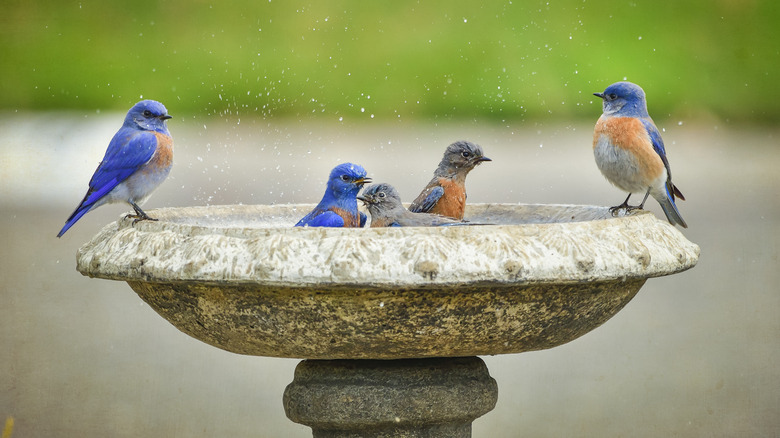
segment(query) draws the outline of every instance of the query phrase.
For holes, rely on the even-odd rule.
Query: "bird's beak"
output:
[[[478,163],[488,161],[492,161],[492,159],[482,156],[484,157],[480,157],[476,160]]]
[[[170,115],[166,114],[158,117],[162,120],[172,119],[171,118],[173,117]]]
[[[373,180],[369,177],[363,177],[365,178],[361,178],[354,180],[354,183],[360,185],[362,185],[373,182],[371,181]]]
[[[372,198],[370,198],[362,196],[357,196],[356,198],[361,201],[366,205],[368,205],[372,203]]]
[[[593,95],[603,99],[604,97],[604,93],[593,93]]]

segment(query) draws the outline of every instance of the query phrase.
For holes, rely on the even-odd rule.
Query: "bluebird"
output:
[[[363,227],[367,219],[366,215],[358,210],[356,197],[363,185],[371,181],[363,167],[350,163],[345,163],[337,166],[331,171],[324,196],[316,207],[294,226],[327,227]]]
[[[637,85],[629,82],[618,82],[611,85],[602,93],[593,94],[603,99],[603,113],[595,125],[593,147],[596,162],[603,175],[614,185],[627,192],[628,196],[623,203],[609,209],[614,213],[619,209],[642,209],[649,195],[653,196],[659,203],[669,222],[687,228],[687,225],[681,216],[675,203],[675,196],[684,201],[684,196],[672,182],[670,168],[661,136],[656,126],[648,114],[644,90]],[[629,206],[628,201],[632,193],[646,193],[640,206]]]
[[[367,207],[371,216],[371,227],[431,226],[463,224],[463,222],[444,216],[428,213],[412,212],[403,207],[400,196],[394,187],[386,183],[369,185],[357,199],[362,201]]]
[[[465,180],[468,173],[475,167],[485,161],[493,161],[484,156],[482,149],[479,145],[466,141],[458,141],[449,145],[445,151],[442,159],[434,173],[434,177],[411,204],[409,210],[413,212],[433,213],[461,220],[464,214],[466,199]]]
[[[153,100],[142,100],[134,105],[128,112],[121,127],[110,141],[104,157],[91,178],[88,191],[82,201],[67,220],[57,237],[61,237],[71,227],[86,213],[104,204],[120,202],[126,202],[133,207],[135,214],[127,217],[135,218],[135,222],[142,220],[157,220],[150,217],[139,207],[163,181],[168,175],[172,166],[173,156],[173,140],[168,130],[166,121],[172,117],[161,103]]]

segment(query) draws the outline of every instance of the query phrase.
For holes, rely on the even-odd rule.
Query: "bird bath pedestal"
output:
[[[699,248],[670,225],[643,211],[624,217],[612,217],[607,208],[563,205],[478,204],[469,206],[465,215],[473,222],[496,224],[452,227],[355,229],[291,227],[312,205],[224,206],[161,209],[152,213],[158,222],[122,220],[107,226],[78,252],[78,270],[87,276],[125,281],[159,314],[183,332],[218,348],[240,354],[303,359],[282,399],[289,419],[312,427],[315,437],[469,437],[472,421],[495,407],[498,388],[479,355],[507,354],[551,348],[570,341],[601,325],[626,305],[649,277],[668,275],[691,268],[698,260]]]

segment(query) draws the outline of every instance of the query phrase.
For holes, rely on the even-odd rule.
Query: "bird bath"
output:
[[[513,353],[551,348],[571,341],[602,324],[625,306],[649,278],[672,274],[695,266],[700,249],[670,225],[643,211],[615,218],[603,207],[564,205],[480,204],[468,206],[465,216],[473,222],[496,224],[451,227],[350,229],[346,228],[292,228],[313,205],[242,205],[159,209],[152,213],[158,222],[123,219],[107,226],[78,252],[78,270],[86,276],[126,281],[142,299],[179,330],[218,348],[241,354],[303,359],[284,395],[285,412],[291,420],[313,427],[315,437],[380,436],[470,437],[472,421],[495,407],[498,389],[479,356]]]

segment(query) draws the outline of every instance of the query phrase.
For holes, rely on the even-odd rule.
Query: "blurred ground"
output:
[[[668,122],[662,124],[675,180],[687,198],[679,207],[690,228],[683,233],[702,248],[699,266],[685,273],[651,280],[625,309],[602,327],[569,344],[547,351],[484,358],[501,391],[496,409],[474,423],[475,437],[558,436],[770,436],[780,434],[780,296],[777,292],[780,206],[777,199],[780,130],[707,125],[694,127]],[[241,356],[221,351],[182,334],[147,307],[125,283],[85,278],[74,270],[76,249],[128,208],[109,205],[87,215],[60,240],[54,236],[83,195],[89,178],[123,115],[5,114],[0,120],[0,209],[0,309],[0,421],[13,416],[16,437],[144,436],[149,437],[229,436],[236,437],[312,436],[309,429],[286,420],[281,401],[283,389],[292,379],[296,360]],[[391,182],[408,202],[427,182],[447,143],[462,138],[479,142],[494,161],[477,168],[469,177],[469,201],[616,205],[625,195],[608,184],[595,168],[590,147],[592,125],[549,125],[525,121],[507,126],[478,122],[335,126],[256,120],[174,120],[169,121],[176,143],[175,167],[170,177],[145,208],[209,204],[315,202],[321,197],[325,178],[334,164],[350,160],[364,165],[376,182]],[[650,200],[650,210],[663,217],[656,203]]]

